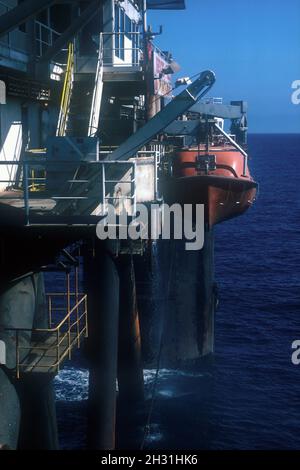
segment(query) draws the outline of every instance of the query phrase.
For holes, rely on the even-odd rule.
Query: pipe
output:
[[[147,0],[143,0],[142,8],[143,26],[143,32],[144,36],[146,35],[147,31]]]

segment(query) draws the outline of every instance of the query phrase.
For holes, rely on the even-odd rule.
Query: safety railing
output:
[[[83,338],[88,337],[88,316],[87,295],[79,292],[79,269],[76,265],[74,279],[75,287],[75,291],[71,293],[71,277],[69,271],[67,274],[66,291],[58,293],[54,292],[46,295],[48,307],[48,319],[46,316],[42,322],[43,326],[45,321],[48,323],[47,327],[40,327],[31,329],[27,328],[5,328],[4,330],[14,342],[15,346],[15,366],[16,376],[19,380],[22,374],[35,372],[40,373],[58,373],[65,359],[71,359],[73,349],[80,348]]]
[[[4,3],[1,0],[0,3],[0,15],[3,15],[8,12],[10,8]],[[0,43],[4,43],[9,46],[10,44],[10,34],[8,33],[0,37]]]
[[[38,21],[35,21],[36,29],[36,38],[37,52],[37,56],[41,57],[46,51],[47,49],[53,45],[55,41],[59,38],[60,35],[61,34],[52,28]]]
[[[35,21],[35,28],[36,32],[35,36],[36,42],[36,53],[38,57],[41,57],[49,47],[51,47],[61,34],[49,26],[39,21]],[[15,32],[19,34],[22,32],[18,30],[14,30],[0,37],[0,42],[15,50],[19,50],[21,49],[24,53],[27,49],[25,40],[22,46],[20,40],[16,42]],[[12,9],[16,5],[8,5],[2,1],[0,1],[0,16],[3,15]],[[23,34],[26,34],[26,30],[22,28]]]
[[[215,121],[214,125],[215,127],[220,133],[227,141],[231,145],[240,153],[243,159],[243,172],[241,176],[245,177],[247,176],[248,162],[248,155],[246,151],[236,142],[232,136],[232,135],[227,134]]]
[[[102,99],[103,87],[103,37],[104,36],[100,35],[100,39],[98,55],[96,74],[92,102],[88,131],[88,136],[93,137],[98,131],[100,115]]]
[[[143,58],[142,43],[142,36],[140,32],[131,32],[127,33],[123,32],[103,32],[101,35],[103,47],[103,58],[105,67],[141,67]]]
[[[122,165],[124,168],[124,162],[128,168],[127,179],[126,176],[121,179],[113,179],[110,177],[106,178],[106,171],[107,163],[101,163],[102,181],[102,196],[103,194],[102,202],[103,214],[107,214],[107,203],[111,202],[114,204],[118,203],[119,205],[122,204],[122,208],[126,208],[123,202],[130,201],[130,210],[132,215],[136,215],[136,207],[137,203],[136,198],[136,162],[132,161],[126,162],[115,161],[110,163],[117,165]],[[118,185],[122,185],[129,186],[130,190],[124,194],[119,195],[111,194],[110,186],[115,186]]]
[[[103,214],[106,214],[106,206],[109,201],[115,203],[127,200],[131,201],[131,212],[135,214],[136,202],[136,161],[95,161],[91,162],[79,161],[49,161],[40,159],[24,161],[0,161],[0,185],[7,185],[6,189],[0,192],[0,203],[13,206],[24,210],[24,225],[31,225],[31,215],[36,212],[51,215],[57,203],[66,202],[74,204],[81,201],[92,202],[97,206],[101,205]],[[85,195],[87,186],[90,182],[89,177],[94,177],[97,176],[97,182],[93,183],[99,188],[98,194],[93,196]],[[130,185],[130,191],[122,195],[113,194],[113,187],[119,184]],[[15,168],[9,179],[1,177],[1,170],[4,166],[10,168]],[[130,171],[129,179],[117,178],[111,176],[118,167],[123,175]],[[76,215],[76,209],[73,208],[73,215]],[[111,171],[108,176],[108,167]]]
[[[137,213],[136,212],[137,192],[137,184],[136,177],[138,161],[138,158],[145,157],[149,159],[153,159],[154,173],[154,200],[159,199],[158,182],[158,170],[162,160],[165,154],[165,149],[164,145],[157,143],[150,144],[136,153],[137,158],[134,162],[133,160],[125,162],[114,162],[117,163],[123,163],[132,164],[133,170],[133,175],[131,180],[127,180],[125,183],[135,185],[133,186],[134,194],[135,198],[131,197],[134,201],[133,214]],[[100,151],[100,154],[107,155],[112,152],[105,151]]]
[[[73,85],[74,75],[74,44],[70,43],[68,47],[68,59],[65,77],[62,95],[61,100],[60,110],[57,129],[56,134],[58,136],[64,136],[66,133],[67,124],[69,116],[69,110],[71,101]]]
[[[0,161],[0,187],[5,188],[0,191],[0,206],[8,205],[22,210],[24,217],[24,225],[43,224],[42,215],[54,216],[55,221],[46,217],[47,225],[62,223],[60,216],[67,209],[69,216],[77,219],[73,223],[69,219],[68,224],[77,223],[82,223],[81,214],[77,209],[80,203],[85,203],[87,207],[98,208],[97,214],[103,217],[107,215],[107,208],[108,204],[125,209],[131,217],[136,215],[137,197],[137,192],[143,193],[143,178],[136,179],[139,168],[139,157],[146,157],[148,161],[140,164],[154,165],[153,178],[154,192],[153,199],[158,200],[158,170],[164,151],[163,146],[159,144],[153,144],[140,151],[131,159],[124,161],[109,160],[109,151],[100,150],[99,154],[95,155],[95,161],[87,161],[79,160],[69,161],[47,159],[42,151],[29,160],[17,161]],[[35,215],[39,215],[37,223]],[[6,175],[9,168],[9,176]],[[139,202],[143,202],[140,197]],[[4,220],[0,221],[5,224]]]
[[[5,328],[5,332],[9,332],[10,336],[14,335],[16,348],[16,377],[19,379],[22,373],[30,373],[34,372],[41,373],[58,373],[64,360],[72,358],[72,351],[76,348],[80,348],[82,339],[88,337],[87,295],[74,293],[54,293],[48,295],[49,317],[49,328],[37,328],[33,329],[19,328]],[[65,316],[55,327],[51,327],[54,320],[62,312],[66,312]],[[29,344],[24,344],[24,335],[30,338]]]

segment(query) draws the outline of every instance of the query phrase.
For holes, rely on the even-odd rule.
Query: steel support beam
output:
[[[0,16],[0,37],[8,33],[14,29],[19,25],[27,21],[31,18],[36,15],[43,10],[49,7],[58,1],[56,0],[26,0],[18,6],[10,10],[6,13]]]
[[[221,104],[209,103],[198,102],[191,107],[189,111],[197,113],[204,115],[216,117],[226,119],[236,119],[241,118],[244,112],[243,111],[241,105],[225,105]]]
[[[191,108],[201,98],[209,91],[215,82],[215,74],[211,71],[208,70],[201,73],[197,79],[183,91],[178,95],[163,109],[159,112],[144,126],[131,136],[121,145],[106,158],[107,161],[112,160],[127,160],[136,154],[136,152],[145,145],[156,135],[166,128],[170,124],[179,116]]]
[[[174,136],[183,135],[195,135],[198,133],[200,124],[200,120],[198,119],[196,120],[185,121],[177,120],[173,122],[173,123],[168,126],[164,130],[166,134],[171,136],[176,135]]]
[[[135,134],[131,136],[121,145],[117,149],[107,156],[106,161],[125,161],[134,156],[138,150],[152,140],[155,136],[161,132],[179,116],[188,110],[211,89],[215,81],[215,74],[210,71],[203,71],[200,75],[191,85],[177,96],[162,110],[148,122],[145,126],[138,130]],[[85,198],[93,198],[98,191],[99,177],[99,168],[89,176],[89,182],[78,190],[78,195],[76,189],[74,196],[80,196],[84,192]],[[78,206],[77,210],[77,214],[91,213],[97,207],[97,203],[93,204],[90,199],[81,202]],[[60,203],[56,207],[56,212],[62,214],[69,209],[70,203],[65,201]],[[120,171],[118,176],[114,173],[114,178],[123,176]]]

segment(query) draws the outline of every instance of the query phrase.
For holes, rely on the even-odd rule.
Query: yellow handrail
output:
[[[68,303],[66,315],[60,323],[56,327],[52,328],[16,329],[12,328],[6,329],[15,331],[16,335],[16,375],[19,380],[20,374],[24,367],[29,367],[32,372],[35,367],[55,370],[58,372],[61,364],[67,355],[70,360],[72,350],[76,343],[79,349],[82,336],[88,337],[87,301],[87,294],[72,293],[68,294],[75,297],[76,301],[73,307]],[[56,341],[51,345],[44,345],[42,342],[34,343],[24,346],[19,343],[19,332],[30,331],[33,333],[53,334],[57,336]],[[31,365],[26,362],[22,362],[20,355],[20,351],[28,351],[29,354],[39,350],[40,359]],[[42,365],[41,361],[45,354],[48,358],[49,351],[57,350],[57,354],[53,357],[53,361]],[[49,299],[53,297],[61,297],[61,294],[52,293],[47,295]],[[49,302],[49,307],[53,313],[53,307],[52,302]],[[76,329],[73,336],[71,338],[71,330]],[[67,345],[64,347],[62,346],[68,337]],[[66,332],[62,329],[67,325]]]
[[[81,304],[85,303],[86,294],[78,301],[79,302],[70,309],[68,309],[68,313],[62,321],[54,328],[35,328],[34,331],[39,333],[46,332],[56,332],[61,329],[62,326],[67,323],[67,322],[71,317],[71,316]]]
[[[66,133],[66,129],[71,98],[73,85],[74,63],[74,44],[70,43],[68,47],[68,57],[67,66],[64,83],[61,101],[60,113],[58,123],[56,135],[59,136],[64,136]]]

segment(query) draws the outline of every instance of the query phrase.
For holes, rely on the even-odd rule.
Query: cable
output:
[[[165,306],[162,318],[162,324],[160,340],[158,353],[157,358],[157,364],[155,376],[152,388],[151,399],[147,420],[144,428],[144,432],[143,439],[141,445],[140,450],[143,450],[145,446],[147,438],[150,434],[151,422],[155,404],[157,396],[157,388],[159,380],[159,374],[161,366],[161,360],[163,349],[164,344],[163,343],[165,327],[166,327],[166,313],[167,309]],[[166,301],[169,301],[170,294],[172,275],[174,264],[175,244],[173,239],[171,242],[171,258],[169,272]]]

